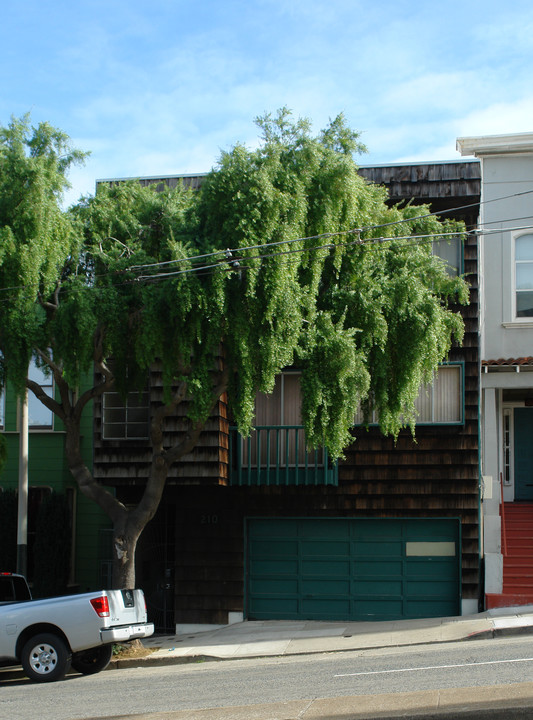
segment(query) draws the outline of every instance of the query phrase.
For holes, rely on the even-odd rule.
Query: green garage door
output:
[[[249,519],[247,526],[247,618],[253,619],[374,620],[450,616],[460,614],[460,525],[458,520]]]

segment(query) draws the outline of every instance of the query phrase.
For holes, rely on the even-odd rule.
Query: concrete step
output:
[[[533,604],[533,592],[529,593],[518,592],[514,593],[505,592],[498,594],[486,594],[485,598],[486,602],[486,609],[502,608],[507,607],[520,606]]]

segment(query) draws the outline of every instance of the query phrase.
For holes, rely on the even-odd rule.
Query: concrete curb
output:
[[[240,657],[232,658],[222,658],[213,656],[198,654],[200,655],[180,656],[174,656],[164,657],[159,655],[155,657],[148,655],[144,657],[136,658],[125,658],[111,661],[106,670],[125,669],[139,667],[161,667],[171,665],[187,664],[209,662],[220,662],[235,659],[241,659]],[[246,656],[251,659],[253,656]]]
[[[469,634],[464,640],[492,639],[502,637],[508,637],[526,635],[533,635],[533,627],[529,625],[524,626],[513,626],[505,628],[493,628],[489,630],[485,630]]]
[[[379,644],[360,647],[345,647],[298,651],[293,653],[280,653],[271,655],[267,657],[294,657],[327,653],[360,651],[365,650],[377,650],[388,647],[413,647],[418,645],[439,644],[476,640],[487,640],[505,637],[533,635],[533,625],[517,626],[494,628],[471,633],[462,638],[453,637],[430,642],[400,642],[392,644]],[[229,657],[222,657],[200,653],[193,655],[162,655],[160,650],[153,654],[138,658],[128,658],[112,660],[107,669],[123,669],[141,667],[161,667],[174,665],[209,662],[223,662],[244,659],[258,659],[266,656],[263,652],[256,655],[236,655]]]

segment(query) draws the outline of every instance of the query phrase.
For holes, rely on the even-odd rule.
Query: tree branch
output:
[[[59,295],[61,283],[57,282],[55,290],[53,296],[55,302],[45,301],[40,292],[38,295],[38,299],[41,306],[45,309],[54,312],[59,308]]]
[[[31,390],[37,399],[63,421],[67,419],[67,414],[64,409],[63,406],[51,397],[46,394],[40,384],[27,378],[26,381],[26,387]]]

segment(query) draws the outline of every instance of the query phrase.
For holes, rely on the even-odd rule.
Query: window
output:
[[[305,465],[309,463],[311,455],[307,452],[305,434],[302,426],[300,402],[300,372],[286,372],[277,377],[274,389],[271,394],[260,394],[256,397],[254,430],[250,438],[244,439],[242,456],[246,465],[258,466],[258,456],[262,467],[273,467],[277,464],[288,466]],[[323,449],[318,449],[312,453],[312,462],[320,466],[324,464]]]
[[[418,412],[417,424],[450,424],[463,422],[463,395],[462,391],[463,381],[463,366],[458,364],[441,366],[434,380],[431,384],[422,387],[415,405]]]
[[[458,363],[440,366],[438,373],[432,383],[422,386],[415,404],[417,415],[416,425],[429,424],[461,424],[463,420],[463,365]],[[358,412],[355,419],[355,424],[360,425],[363,421],[363,412]],[[377,423],[377,417],[373,416],[372,423]]]
[[[4,429],[5,427],[5,390],[1,388],[0,393],[0,429]]]
[[[533,317],[533,234],[525,234],[515,238],[515,277],[516,299],[516,317]]]
[[[28,393],[28,424],[30,428],[38,429],[53,428],[53,412],[46,407],[30,390]],[[28,375],[29,379],[39,384],[48,397],[53,397],[53,379],[51,375],[46,375],[42,368],[37,366],[33,358],[29,368]]]
[[[149,393],[147,390],[142,392],[129,392],[125,403],[118,393],[114,392],[103,393],[103,421],[102,426],[103,438],[107,440],[132,439],[147,439],[149,435]]]
[[[444,239],[433,241],[432,246],[432,250],[433,254],[439,257],[446,262],[448,271],[450,275],[455,276],[462,273],[462,246],[463,248],[462,236],[455,236],[448,239]]]
[[[255,410],[255,425],[267,425],[301,425],[300,400],[300,373],[284,373],[277,377],[273,392],[269,394],[260,394],[256,397]]]

